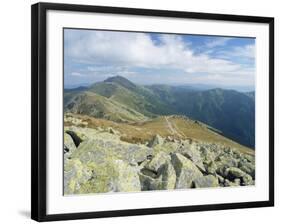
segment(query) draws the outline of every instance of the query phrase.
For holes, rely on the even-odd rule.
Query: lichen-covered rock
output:
[[[199,188],[212,187],[218,187],[219,185],[218,178],[217,178],[212,175],[206,175],[208,176],[204,176],[198,177],[193,181],[194,185],[195,188]]]
[[[102,134],[90,136],[92,138],[86,138],[72,154],[70,160],[65,162],[65,192],[69,194],[77,193],[76,194],[107,192],[116,191],[130,192],[128,191],[140,191],[141,189],[138,173],[139,171],[138,162],[146,160],[147,155],[151,154],[151,149],[147,147],[132,144],[120,141],[118,138],[109,133],[100,133]],[[84,173],[82,178],[81,180],[81,173]],[[75,181],[75,187],[72,185]]]
[[[64,168],[64,194],[75,194],[80,193],[81,184],[82,185],[88,181],[91,177],[92,174],[90,169],[86,169],[88,167],[81,163],[82,162],[78,159],[74,159],[66,161]]]
[[[214,161],[210,161],[209,163],[206,162],[204,163],[206,172],[208,174],[216,175],[217,166],[216,165]]]
[[[77,159],[71,160],[66,164],[65,173],[65,194],[76,194],[95,193],[118,192],[136,192],[141,190],[141,188],[137,169],[128,165],[124,162],[120,160],[112,160],[108,158],[103,163],[99,163],[91,162],[87,164],[82,164],[80,160]]]
[[[154,136],[152,140],[148,143],[148,147],[153,147],[157,145],[160,145],[164,143],[164,139],[159,135],[158,134]]]
[[[254,180],[255,178],[255,168],[254,164],[253,164],[249,162],[240,162],[239,165],[239,169],[240,169],[251,176]]]
[[[247,174],[238,168],[234,167],[231,167],[226,169],[226,174],[228,177],[228,179],[233,180],[237,178],[240,178],[246,175]]]
[[[253,180],[251,176],[247,174],[245,174],[242,178],[242,185],[246,185],[244,186],[250,185],[254,185],[254,184]]]
[[[225,178],[227,178],[228,173],[226,171],[228,168],[233,167],[238,167],[238,161],[234,158],[227,155],[222,155],[224,156],[219,156],[215,161],[216,169],[216,173],[220,175]]]
[[[140,176],[140,178],[142,189],[151,190],[161,190],[174,189],[176,180],[176,174],[174,169],[171,163],[171,159],[169,155],[163,152],[159,152],[153,157],[151,161],[145,164],[143,169],[141,169]]]
[[[157,172],[160,167],[171,160],[170,156],[166,153],[161,151],[155,155],[152,159],[145,167],[156,172]]]
[[[162,175],[162,188],[165,189],[170,190],[168,189],[173,189],[175,188],[176,180],[176,173],[171,163],[172,162],[166,162],[160,169],[158,172]]]
[[[74,126],[70,126],[70,127],[65,128],[66,133],[67,131],[71,131],[73,132],[83,141],[87,139],[89,139],[93,137],[91,136],[95,136],[97,132],[97,130],[89,128],[83,128]]]
[[[234,167],[231,167],[226,170],[227,175],[229,180],[233,180],[238,179],[240,180],[240,184],[243,185],[253,185],[253,181],[252,177],[243,171],[238,168]]]
[[[245,154],[243,157],[249,162],[254,163],[255,161],[255,157],[254,156]]]
[[[242,158],[242,154],[236,151],[233,151],[233,157],[236,159],[241,160]]]
[[[235,181],[233,182],[227,179],[225,179],[224,184],[225,187],[236,187],[240,186],[240,179],[239,181],[235,180],[237,181],[233,180]]]
[[[212,161],[214,160],[216,156],[215,155],[206,145],[202,146],[201,146],[199,150],[200,150],[202,159],[204,160],[202,161],[208,161],[206,162]]]
[[[224,155],[217,158],[216,159],[216,164],[219,168],[220,167],[222,166],[226,168],[233,167],[238,167],[238,160],[231,156],[227,155],[224,154]]]
[[[94,161],[100,160],[101,162],[104,158],[111,157],[125,161],[130,164],[135,164],[143,161],[147,159],[147,156],[152,154],[152,149],[148,147],[141,145],[137,145],[119,141],[112,138],[107,137],[106,140],[99,138],[94,138],[83,141],[73,155],[75,157],[79,157],[83,162]]]
[[[160,176],[156,178],[154,178],[150,176],[146,175],[142,173],[139,173],[139,177],[141,185],[141,189],[142,191],[155,190],[162,190],[163,188],[162,177]]]
[[[203,172],[205,172],[205,168],[203,164],[202,158],[199,151],[197,149],[196,145],[194,144],[187,145],[185,144],[180,151],[180,153],[189,159]]]
[[[144,190],[166,190],[173,189],[175,188],[176,178],[176,174],[171,163],[166,163],[159,169],[158,173],[155,173],[147,169],[143,168],[139,174],[141,185],[141,189]]]
[[[65,194],[78,194],[95,193],[118,192],[135,192],[143,190],[160,190],[213,187],[242,186],[255,184],[255,156],[247,155],[235,149],[223,145],[187,139],[185,140],[179,140],[174,137],[164,139],[159,135],[155,135],[152,141],[145,143],[131,144],[120,139],[120,134],[112,128],[90,128],[90,124],[82,126],[69,126],[64,129],[73,132],[83,141],[76,147],[71,136],[65,134],[64,146],[67,152],[64,155],[65,160],[64,167],[64,190]],[[81,121],[71,120],[70,123],[78,123]]]
[[[225,179],[221,176],[217,174],[216,175],[216,176],[218,179],[220,186],[223,185],[224,185]]]
[[[115,171],[117,175],[116,174],[116,178],[113,182],[114,186],[114,191],[119,192],[136,192],[141,190],[141,187],[138,174],[137,169],[134,168],[130,166],[121,160],[115,160],[114,163],[113,168]]]
[[[182,155],[178,153],[175,153],[171,155],[171,158],[172,164],[176,172],[177,179],[176,180],[176,187],[177,189],[190,188],[192,187],[192,181],[197,178],[203,176],[203,175],[196,166],[196,165],[193,164],[191,160],[188,159]]]

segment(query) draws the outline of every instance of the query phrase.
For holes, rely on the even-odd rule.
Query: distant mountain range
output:
[[[120,76],[116,76],[106,79],[105,81],[95,83],[87,87],[80,87],[73,89],[65,89],[64,96],[64,111],[69,112],[87,115],[99,118],[103,118],[118,122],[137,122],[146,121],[161,115],[184,115],[191,118],[205,123],[221,131],[223,135],[253,149],[255,146],[255,92],[240,92],[233,90],[228,90],[219,88],[209,89],[192,88],[192,86],[149,85],[148,86],[138,85]]]

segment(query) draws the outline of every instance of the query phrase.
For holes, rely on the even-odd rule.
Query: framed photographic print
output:
[[[274,205],[274,35],[274,18],[143,9],[44,3],[32,5],[32,219],[44,221],[168,213],[270,206]]]

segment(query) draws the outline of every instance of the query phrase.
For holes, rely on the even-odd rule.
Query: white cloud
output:
[[[86,76],[85,75],[78,72],[73,72],[69,75],[73,76],[80,77]]]
[[[250,71],[241,65],[230,60],[230,57],[254,57],[254,45],[248,45],[244,47],[235,47],[233,51],[221,52],[224,57],[214,58],[207,53],[195,54],[190,44],[182,40],[180,36],[172,35],[164,35],[158,36],[159,43],[154,42],[150,35],[142,33],[114,32],[106,31],[106,32],[66,30],[65,55],[71,59],[84,63],[91,64],[94,66],[88,66],[88,70],[96,74],[103,71],[109,73],[115,69],[115,74],[126,74],[126,76],[134,75],[134,72],[129,71],[129,67],[139,67],[157,69],[174,69],[181,70],[187,74],[204,73],[215,78],[221,75],[229,75],[242,74],[253,77],[255,71]],[[225,45],[230,38],[218,38],[213,41],[206,44],[206,48],[211,48]],[[79,74],[71,74],[77,76]]]

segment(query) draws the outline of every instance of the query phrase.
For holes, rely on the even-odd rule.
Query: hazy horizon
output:
[[[249,86],[228,86],[212,85],[196,83],[188,83],[184,84],[180,83],[173,83],[169,84],[161,83],[153,83],[149,84],[133,82],[134,81],[127,79],[130,81],[134,83],[135,84],[145,86],[160,85],[164,85],[178,87],[193,87],[199,89],[205,90],[209,89],[220,88],[230,90],[235,90],[241,92],[250,92],[255,91],[255,87]],[[68,85],[64,84],[64,89],[72,89],[80,87],[88,87],[93,84],[97,83],[102,82],[107,79],[104,79],[104,80],[88,83],[83,83]],[[117,76],[110,76],[107,78],[115,77]]]

